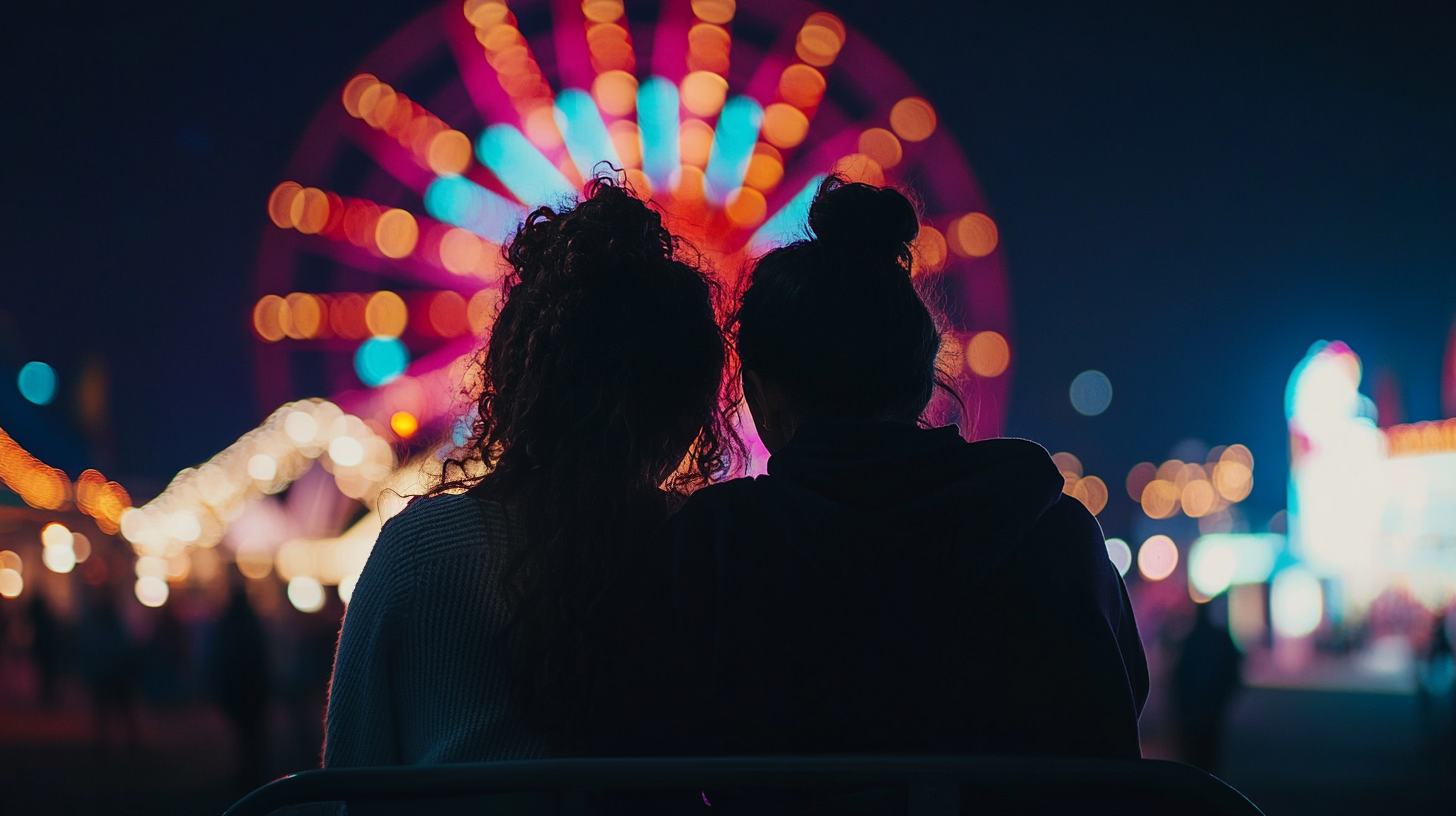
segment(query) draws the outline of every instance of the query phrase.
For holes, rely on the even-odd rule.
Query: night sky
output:
[[[1368,394],[1377,374],[1397,381],[1407,421],[1438,418],[1441,357],[1456,309],[1456,3],[992,3],[824,2],[896,59],[937,107],[975,170],[998,223],[1012,285],[1014,377],[1007,432],[1075,453],[1113,488],[1108,533],[1125,532],[1133,506],[1120,487],[1131,464],[1165,459],[1182,438],[1249,444],[1258,460],[1249,516],[1259,522],[1283,504],[1287,451],[1281,402],[1288,373],[1315,339],[1345,339],[1364,359]],[[4,195],[0,199],[0,424],[40,457],[75,475],[95,464],[146,499],[180,468],[205,460],[260,422],[248,320],[259,236],[269,227],[263,206],[312,114],[332,97],[367,53],[433,2],[258,2],[242,4],[41,4],[7,12],[4,27]],[[76,377],[88,359],[100,360],[110,375],[111,429],[87,437],[73,410]],[[53,364],[61,375],[61,395],[38,411],[20,402],[12,384],[19,365],[36,358]],[[1066,397],[1071,378],[1092,367],[1110,376],[1116,396],[1102,416],[1080,417]]]

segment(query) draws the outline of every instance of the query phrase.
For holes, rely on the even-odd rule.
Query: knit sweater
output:
[[[416,501],[384,525],[353,592],[342,627],[328,702],[324,764],[327,768],[541,758],[549,754],[548,739],[522,724],[511,698],[512,651],[505,635],[506,614],[489,590],[506,545],[517,535],[500,504],[464,495],[446,495]]]

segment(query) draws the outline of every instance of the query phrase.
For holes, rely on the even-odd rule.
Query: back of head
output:
[[[932,316],[911,282],[911,243],[920,228],[914,205],[898,190],[848,182],[832,175],[821,185],[808,215],[813,237],[770,251],[755,264],[737,316],[737,348],[743,367],[778,386],[788,396],[799,419],[822,417],[842,419],[916,421],[928,403],[936,383],[935,366],[940,339]]]
[[[565,740],[603,660],[613,590],[628,578],[654,524],[667,515],[663,488],[704,482],[723,468],[725,449],[733,438],[719,401],[727,350],[715,313],[712,281],[682,255],[677,239],[663,226],[660,215],[607,177],[593,181],[584,200],[571,209],[541,208],[531,213],[505,252],[511,271],[504,284],[503,303],[491,336],[477,359],[482,382],[475,425],[465,458],[448,464],[444,488],[470,487],[503,504],[524,533],[524,544],[508,553],[497,588],[511,613],[521,649],[517,691],[528,720]],[[465,476],[483,465],[484,477]]]

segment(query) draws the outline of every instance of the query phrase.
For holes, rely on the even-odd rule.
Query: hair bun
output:
[[[867,253],[877,257],[901,259],[908,258],[908,245],[919,233],[919,220],[914,205],[899,191],[891,187],[878,187],[856,182],[848,182],[836,176],[829,176],[821,186],[810,209],[808,219],[810,227],[818,241],[830,250],[839,253]]]

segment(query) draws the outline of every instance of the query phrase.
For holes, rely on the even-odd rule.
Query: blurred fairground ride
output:
[[[1011,361],[1007,284],[996,229],[966,161],[931,104],[884,53],[833,15],[800,0],[668,0],[624,3],[619,0],[451,0],[418,17],[374,51],[315,115],[269,201],[251,314],[256,343],[256,388],[268,420],[208,462],[180,472],[164,492],[143,506],[107,516],[136,553],[136,598],[151,607],[166,603],[171,587],[206,579],[229,560],[252,579],[276,572],[300,610],[320,609],[328,585],[346,600],[383,521],[424,488],[441,454],[461,444],[469,427],[468,364],[495,317],[503,271],[500,248],[531,209],[572,202],[596,173],[614,172],[662,210],[670,227],[700,252],[731,294],[746,260],[805,235],[806,208],[827,173],[909,189],[925,213],[915,248],[914,280],[939,313],[946,340],[941,367],[954,375],[972,415],[946,400],[931,405],[938,421],[957,422],[968,436],[996,436],[1002,428]],[[744,422],[754,457],[745,467],[760,470],[766,454]],[[52,529],[53,562],[66,562],[62,531]]]

